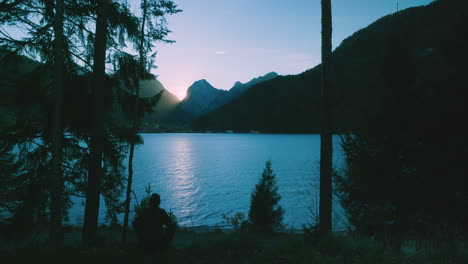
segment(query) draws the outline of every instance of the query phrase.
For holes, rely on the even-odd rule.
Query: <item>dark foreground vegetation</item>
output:
[[[0,251],[0,257],[3,263],[338,263],[380,263],[384,264],[397,263],[433,264],[440,263],[465,263],[468,259],[468,249],[466,244],[451,240],[409,240],[405,242],[402,252],[397,252],[371,239],[353,234],[337,234],[326,237],[318,242],[312,238],[296,232],[286,232],[273,235],[265,235],[249,232],[239,232],[188,230],[179,230],[176,235],[171,248],[157,252],[148,253],[143,251],[136,246],[134,232],[129,232],[129,244],[124,246],[120,242],[120,229],[104,229],[99,232],[106,237],[100,237],[99,244],[92,247],[84,247],[74,242],[73,237],[79,237],[79,231],[75,231],[65,235],[67,245],[59,248],[55,248],[42,245],[31,245],[27,247],[17,249]]]
[[[364,223],[353,223],[355,231],[342,231],[320,236],[317,223],[305,224],[301,230],[286,229],[282,219],[285,210],[277,204],[281,198],[276,185],[276,176],[272,169],[272,163],[268,161],[261,176],[252,193],[248,217],[241,213],[222,215],[229,229],[222,229],[206,227],[183,228],[178,226],[176,217],[170,212],[170,216],[177,229],[174,239],[168,248],[146,250],[139,246],[135,229],[129,229],[125,243],[121,240],[122,228],[119,224],[112,227],[101,226],[97,232],[99,236],[91,243],[83,243],[80,238],[81,228],[66,226],[62,228],[63,243],[59,245],[50,243],[47,237],[46,226],[38,227],[29,235],[18,237],[15,231],[4,225],[0,239],[0,258],[7,263],[29,263],[33,262],[46,263],[205,263],[384,263],[450,263],[459,264],[468,262],[468,244],[462,236],[454,236],[451,232],[441,233],[434,229],[429,237],[414,233],[410,236],[406,230],[391,230],[395,233],[367,226],[369,221],[373,221],[375,226],[395,227],[394,224],[384,223],[375,216],[363,215]],[[136,205],[135,210],[137,216],[150,205],[151,190],[148,186],[146,196]],[[364,230],[373,232],[374,235],[365,234]],[[351,221],[356,216],[350,213]],[[374,212],[370,209],[363,212]]]

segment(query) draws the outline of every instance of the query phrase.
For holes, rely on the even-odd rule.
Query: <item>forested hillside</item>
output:
[[[333,89],[334,125],[336,129],[344,130],[353,128],[364,116],[372,113],[378,108],[384,95],[382,89],[386,75],[390,75],[395,79],[402,78],[401,74],[411,74],[415,81],[411,88],[417,96],[414,100],[420,102],[417,114],[426,114],[428,109],[432,109],[432,100],[443,94],[447,100],[455,102],[459,97],[453,95],[461,93],[458,86],[447,86],[448,81],[454,77],[464,75],[467,67],[455,65],[457,58],[466,57],[466,32],[468,3],[466,1],[454,0],[452,1],[438,1],[426,6],[411,8],[382,18],[343,41],[333,54],[334,78]],[[319,129],[320,105],[321,69],[320,65],[299,75],[284,76],[256,85],[236,100],[200,118],[193,123],[193,127],[200,129],[246,131],[254,130],[266,132],[310,132],[317,133]],[[412,65],[402,65],[403,61],[393,60],[396,49],[408,55]],[[422,107],[429,107],[425,111]]]

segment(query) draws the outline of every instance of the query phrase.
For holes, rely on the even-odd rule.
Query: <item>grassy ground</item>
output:
[[[192,230],[184,230],[177,233],[172,247],[164,251],[148,253],[141,251],[136,247],[134,234],[130,234],[128,245],[124,246],[120,243],[120,233],[116,230],[109,229],[101,232],[101,237],[96,246],[83,247],[79,243],[79,232],[73,231],[66,234],[65,239],[66,245],[60,248],[52,248],[42,244],[30,245],[24,248],[6,249],[0,251],[0,258],[2,263],[83,263],[87,264],[96,263],[234,263],[322,263],[432,263],[457,263],[464,264],[468,263],[468,257],[465,249],[461,248],[459,243],[443,243],[430,247],[415,248],[406,253],[398,253],[369,239],[349,235],[345,236],[330,236],[319,242],[312,242],[304,239],[302,234],[287,233],[269,236],[250,233],[227,233],[222,231],[196,232]]]

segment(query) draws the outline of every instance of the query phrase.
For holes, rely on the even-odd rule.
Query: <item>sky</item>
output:
[[[168,38],[177,41],[172,44],[156,43],[157,54],[156,60],[157,69],[153,71],[165,88],[181,99],[185,96],[187,88],[197,80],[205,79],[217,88],[227,90],[231,88],[236,81],[247,82],[251,79],[273,71],[281,75],[298,74],[319,64],[321,60],[321,11],[320,0],[173,0],[183,12],[167,17],[169,27],[172,31]],[[382,17],[397,11],[397,2],[400,9],[429,4],[434,0],[332,0],[333,32],[333,48],[337,47],[344,39]],[[129,0],[133,12],[137,15],[141,13],[139,9],[140,0]],[[20,34],[18,30],[11,30],[11,33]]]
[[[228,90],[238,81],[245,82],[269,72],[274,71],[281,75],[298,74],[319,64],[321,59],[321,13],[320,0],[173,0],[183,12],[168,17],[168,26],[172,31],[169,37],[177,42],[172,44],[157,44],[156,48],[158,52],[156,63],[158,67],[154,72],[165,88],[181,99],[185,96],[186,90],[194,81],[205,79],[217,88]],[[358,30],[368,25],[381,17],[396,12],[398,2],[400,10],[409,7],[428,4],[433,0],[332,0],[333,32],[333,48],[337,47],[343,40]],[[140,1],[132,0],[132,8],[136,8],[133,4]]]

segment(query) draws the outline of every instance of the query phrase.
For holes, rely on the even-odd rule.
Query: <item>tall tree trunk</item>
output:
[[[331,86],[332,40],[332,27],[331,0],[321,0],[322,10],[322,68],[323,78],[321,98],[322,103],[321,130],[320,175],[320,185],[319,232],[321,236],[323,236],[332,231],[332,123]]]
[[[61,107],[62,103],[62,94],[64,67],[64,43],[63,32],[64,0],[55,0],[55,14],[53,27],[55,36],[54,43],[54,99],[52,129],[52,149],[51,172],[52,176],[51,201],[50,208],[51,214],[49,235],[49,239],[54,242],[60,242],[62,238],[61,235],[61,230],[63,206],[64,194],[64,185],[61,168],[63,155],[62,149],[63,141],[63,132]]]
[[[104,117],[104,108],[105,64],[107,37],[107,10],[110,0],[98,0],[97,10],[96,29],[94,48],[94,57],[93,74],[94,78],[93,97],[93,130],[91,134],[90,145],[90,156],[88,176],[87,194],[86,198],[84,224],[82,232],[82,239],[84,243],[95,241],[97,232],[100,194],[100,181],[103,175],[102,163],[104,139],[104,129],[103,125]]]
[[[147,0],[143,0],[143,9],[141,30],[139,50],[139,69],[137,81],[136,86],[135,113],[133,127],[136,131],[139,128],[137,127],[138,121],[138,101],[140,93],[140,88],[139,81],[143,75],[145,66],[144,62],[145,58],[144,48],[145,34],[145,22],[146,24],[148,6],[147,5]],[[131,201],[132,182],[133,176],[133,161],[135,145],[133,142],[130,145],[129,161],[128,168],[129,175],[128,176],[126,195],[125,208],[124,221],[122,233],[122,243],[126,244],[129,218],[130,205]]]

